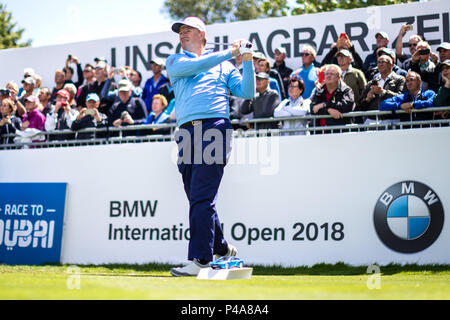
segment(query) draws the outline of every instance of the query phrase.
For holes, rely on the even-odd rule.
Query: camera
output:
[[[130,114],[126,111],[123,111],[121,114],[121,115],[120,119],[122,120],[126,119],[124,118],[126,117]]]
[[[5,95],[10,96],[10,92],[9,89],[0,89],[0,95]]]
[[[377,86],[379,85],[378,79],[377,81],[376,79],[372,81],[372,85]]]
[[[410,31],[413,30],[413,25],[409,24],[408,23],[406,30],[406,31]]]
[[[86,109],[85,114],[88,115],[94,116],[95,114],[95,109]]]

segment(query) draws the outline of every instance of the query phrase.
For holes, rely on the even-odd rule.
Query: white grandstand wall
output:
[[[433,194],[442,206],[444,214],[450,211],[450,150],[448,146],[450,131],[449,127],[347,134],[234,139],[232,161],[226,168],[217,203],[217,207],[226,238],[239,249],[239,254],[247,263],[290,266],[343,262],[354,265],[386,264],[391,263],[450,264],[450,225],[445,217],[441,232],[429,247],[414,253],[402,253],[386,247],[375,229],[374,217],[377,203],[386,199],[386,189],[403,181],[415,182],[405,184],[404,192],[410,194],[418,191],[419,182],[434,191],[421,200],[429,202]],[[181,263],[187,259],[188,204],[174,159],[177,149],[174,141],[117,145],[0,151],[0,182],[68,182],[61,262],[71,264],[134,263],[162,262]],[[436,226],[437,220],[433,216],[430,225]]]
[[[250,21],[211,25],[206,28],[209,41],[230,42],[236,39],[250,39],[256,48],[272,58],[274,49],[279,46],[285,47],[288,53],[287,65],[294,69],[300,67],[301,59],[299,55],[302,46],[310,43],[318,48],[318,61],[321,61],[332,44],[341,32],[347,32],[353,40],[356,49],[363,59],[370,53],[375,42],[375,34],[379,31],[386,31],[390,37],[390,45],[394,46],[400,26],[405,23],[412,23],[415,29],[404,38],[406,46],[409,34],[422,33],[434,49],[443,41],[449,41],[449,11],[448,0],[424,2],[348,10],[297,16],[254,20]],[[150,29],[148,34],[135,36],[120,37],[60,45],[14,49],[0,50],[0,86],[4,86],[7,81],[13,80],[19,83],[23,77],[23,69],[32,66],[43,79],[43,86],[54,87],[54,71],[63,67],[68,53],[77,56],[83,64],[93,62],[93,58],[103,56],[115,66],[129,65],[142,73],[144,80],[151,76],[150,60],[156,57],[165,58],[176,51],[178,46],[178,36],[171,31],[154,33]]]

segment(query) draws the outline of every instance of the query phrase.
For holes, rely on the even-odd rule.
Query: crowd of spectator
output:
[[[301,64],[294,70],[286,66],[286,50],[282,47],[276,48],[273,63],[260,52],[255,52],[253,59],[256,77],[256,95],[252,100],[246,100],[230,96],[230,119],[271,118],[312,115],[327,115],[331,116],[315,122],[315,126],[345,125],[351,122],[371,124],[377,121],[384,122],[407,121],[411,118],[394,112],[401,109],[409,113],[414,109],[422,109],[437,106],[450,106],[450,43],[444,42],[439,45],[436,54],[422,35],[409,36],[409,52],[405,52],[403,46],[404,37],[412,28],[408,25],[402,25],[393,51],[389,36],[386,32],[377,32],[376,37],[376,49],[363,60],[346,34],[342,32],[321,63],[316,60],[317,54],[314,47],[307,45],[301,49]],[[170,79],[164,73],[164,60],[156,58],[151,61],[152,77],[143,82],[141,73],[129,67],[111,68],[104,57],[95,58],[94,63],[82,65],[77,57],[68,55],[64,68],[55,71],[53,88],[42,87],[42,78],[30,68],[25,69],[21,87],[11,80],[0,91],[1,114],[0,123],[0,144],[10,144],[43,131],[52,132],[70,129],[72,134],[51,134],[48,140],[92,139],[95,133],[77,131],[87,128],[105,128],[144,124],[160,124],[175,122],[175,98]],[[258,128],[300,129],[312,125],[305,120],[296,119],[259,124]],[[342,115],[352,111],[367,111],[372,110],[391,111],[393,113],[376,118],[372,116],[350,118]],[[414,120],[447,119],[449,112],[420,112],[414,115]],[[127,135],[144,135],[169,132],[163,128],[127,131]],[[239,56],[233,62],[238,69],[242,71],[242,62]],[[287,130],[285,134],[305,134],[305,132],[291,132]],[[3,135],[17,133],[17,138]]]

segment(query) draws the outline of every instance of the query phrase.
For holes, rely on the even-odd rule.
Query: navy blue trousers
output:
[[[189,211],[190,237],[188,251],[188,260],[198,259],[212,262],[214,254],[223,255],[227,253],[228,245],[224,237],[216,208],[216,203],[220,184],[231,148],[231,139],[232,125],[228,119],[215,118],[203,120],[201,124],[180,127],[175,138],[178,145],[178,169],[182,176],[185,192],[189,201]]]

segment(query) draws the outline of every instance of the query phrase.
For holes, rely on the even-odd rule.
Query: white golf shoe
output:
[[[232,245],[228,244],[228,250],[226,254],[222,256],[221,256],[217,254],[215,256],[215,260],[219,259],[221,257],[227,257],[236,256],[237,254],[237,248]]]
[[[209,268],[209,263],[205,264],[200,264],[198,260],[194,259],[193,261],[189,261],[185,266],[181,267],[172,268],[170,271],[171,274],[176,277],[192,277],[197,276],[201,269],[205,268]]]

